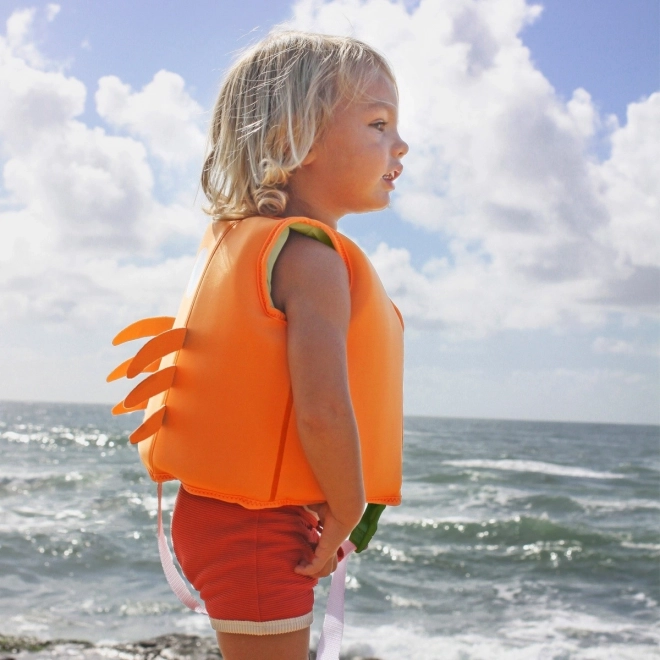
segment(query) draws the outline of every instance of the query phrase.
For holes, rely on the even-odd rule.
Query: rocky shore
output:
[[[0,636],[0,660],[106,660],[110,659],[121,660],[218,660],[222,657],[214,638],[180,634],[169,634],[129,643],[111,644],[98,644],[77,640],[40,640],[28,637]],[[377,658],[354,655],[341,656],[341,660],[378,660]],[[310,651],[310,660],[316,660],[316,652]]]

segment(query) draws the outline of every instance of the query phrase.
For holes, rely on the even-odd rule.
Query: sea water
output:
[[[660,432],[658,427],[427,418],[406,418],[403,505],[387,509],[370,548],[348,562],[345,650],[390,660],[597,659],[637,660],[659,657],[660,545],[659,516]],[[0,403],[0,633],[122,642],[172,632],[211,634],[206,618],[187,611],[169,590],[160,566],[155,535],[157,494],[127,437],[137,418],[112,418],[104,406],[50,404]],[[329,585],[325,579],[318,589],[312,638],[318,638]],[[165,484],[165,520],[168,525],[177,485]]]

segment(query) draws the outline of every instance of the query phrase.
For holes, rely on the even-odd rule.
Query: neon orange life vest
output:
[[[402,412],[403,322],[367,257],[352,241],[319,222],[305,218],[281,219],[256,217],[212,223],[203,237],[191,280],[176,317],[144,318],[121,331],[112,342],[116,344],[144,337],[152,337],[134,356],[112,371],[107,380],[153,371],[112,410],[116,414],[147,408],[144,421],[130,436],[153,481],[179,480],[190,493],[238,503],[250,509],[323,502],[325,498],[307,462],[298,436],[287,360],[285,315],[272,306],[267,283],[267,258],[280,233],[292,223],[305,223],[324,230],[348,268],[351,298],[351,315],[347,340],[347,358],[350,393],[359,432],[366,497],[369,503],[396,505],[401,498],[403,417]]]

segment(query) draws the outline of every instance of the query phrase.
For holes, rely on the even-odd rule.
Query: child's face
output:
[[[398,100],[393,82],[384,74],[380,73],[365,88],[355,101],[343,103],[333,113],[322,139],[311,150],[301,170],[298,183],[303,185],[306,190],[301,190],[299,185],[294,186],[317,208],[311,207],[317,219],[336,222],[338,218],[348,213],[357,213],[381,209],[388,206],[390,194],[394,189],[394,181],[402,172],[401,158],[408,152],[408,146],[400,137],[397,130]]]

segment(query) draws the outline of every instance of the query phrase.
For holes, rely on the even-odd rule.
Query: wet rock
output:
[[[116,644],[93,644],[89,642],[77,640],[40,640],[29,637],[0,636],[0,660],[220,660],[222,656],[217,646],[215,638],[181,634],[166,634],[152,639]],[[376,658],[353,654],[341,656],[341,660],[379,660]],[[316,660],[316,654],[312,649],[309,660]]]
[[[152,639],[118,644],[96,644],[75,640],[57,640],[43,641],[25,637],[0,637],[0,660],[163,660],[219,660],[221,656],[214,638],[179,634],[167,634]]]

